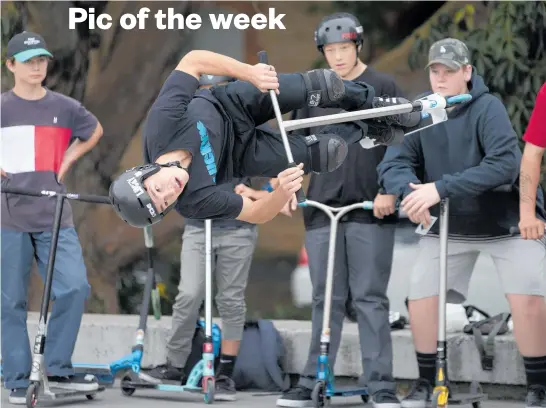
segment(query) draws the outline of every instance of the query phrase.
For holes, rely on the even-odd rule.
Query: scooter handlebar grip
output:
[[[301,189],[296,192],[296,196],[298,203],[299,204],[300,204],[306,201],[307,199],[303,190],[303,188],[299,188]],[[297,164],[293,162],[291,163],[289,163],[289,167],[297,167]]]
[[[510,233],[511,235],[515,235],[520,234],[520,230],[519,227],[510,227]]]
[[[153,234],[151,226],[148,226],[144,228],[144,236],[145,244],[146,248],[153,248],[154,246]]]
[[[259,63],[266,64],[268,64],[268,59],[267,52],[265,51],[259,51],[258,54]]]
[[[304,192],[303,189],[301,189],[296,192],[296,196],[298,203],[302,203],[306,201],[307,200]]]
[[[363,204],[363,209],[366,210],[373,210],[373,201],[364,201]]]
[[[467,102],[471,100],[472,98],[473,97],[469,94],[461,94],[457,95],[446,98],[446,102],[448,106],[454,105]]]
[[[30,196],[38,197],[47,196],[55,196],[57,192],[50,192],[53,194],[48,194],[44,191],[39,191],[22,188],[17,187],[5,186],[3,185],[1,189],[1,193],[14,194]]]

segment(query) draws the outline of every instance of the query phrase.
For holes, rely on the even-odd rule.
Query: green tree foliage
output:
[[[427,2],[403,1],[376,1],[372,2],[362,1],[338,1],[333,3],[333,7],[338,11],[342,11],[351,13],[357,17],[362,25],[364,30],[364,34],[369,38],[372,59],[377,56],[375,51],[379,49],[383,51],[393,48],[406,38],[416,28],[431,17],[445,2],[441,1]]]
[[[16,2],[2,2],[1,7],[1,48],[2,66],[1,71],[2,91],[11,87],[12,85],[12,78],[4,62],[5,62],[7,44],[10,38],[15,34],[23,30],[22,25],[22,21],[23,21],[20,10]]]
[[[416,38],[408,63],[412,69],[421,69],[425,66],[430,45],[437,40],[447,37],[458,38],[466,43],[471,53],[474,66],[483,77],[491,92],[502,100],[506,107],[513,126],[520,140],[524,133],[534,106],[537,93],[546,79],[546,2],[540,1],[530,2],[494,2],[490,4],[491,12],[487,23],[482,27],[474,27],[474,8],[468,4],[451,15],[442,15],[437,23],[431,26],[427,36]],[[546,189],[546,162],[541,173],[542,186]]]

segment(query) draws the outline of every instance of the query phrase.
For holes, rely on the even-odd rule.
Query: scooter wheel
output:
[[[36,382],[32,382],[27,389],[26,396],[26,404],[27,408],[34,408],[36,405],[38,401],[38,396],[39,392],[40,384]]]
[[[212,379],[208,379],[206,383],[206,391],[204,395],[204,400],[206,404],[212,404],[214,401],[214,382]]]
[[[361,400],[362,398],[363,403],[367,404],[369,401],[369,395],[361,395]]]
[[[315,384],[315,385],[311,395],[313,404],[313,407],[317,408],[321,408],[325,406],[325,399],[326,401],[325,395],[326,387],[324,382],[320,381]]]
[[[121,385],[121,390],[123,395],[128,397],[133,395],[134,391],[135,393],[135,388],[126,384],[130,383],[132,380],[131,376],[127,375],[122,378]]]
[[[440,405],[440,399],[442,394],[441,391],[435,391],[433,394],[431,401],[431,408],[444,408],[447,406],[445,405]]]
[[[89,400],[94,400],[96,396],[96,394],[87,394],[86,397]]]
[[[479,408],[481,407],[481,403],[478,401],[474,402],[473,401],[472,406],[474,408]]]

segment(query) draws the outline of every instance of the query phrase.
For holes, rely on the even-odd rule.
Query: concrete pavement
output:
[[[120,390],[117,386],[97,395],[96,400],[88,401],[84,396],[49,402],[39,402],[37,406],[67,406],[78,408],[106,407],[111,408],[150,408],[152,404],[156,408],[197,408],[203,408],[207,406],[201,396],[192,394],[179,394],[168,392],[138,390],[130,398],[122,395]],[[212,405],[238,408],[258,408],[275,407],[276,396],[256,396],[252,393],[239,393],[237,402],[216,402]],[[352,397],[348,398],[333,398],[331,406],[346,407],[371,407],[371,404],[364,405],[359,397]],[[489,401],[483,401],[481,408],[524,408],[523,402]],[[12,407],[8,402],[8,392],[2,389],[1,407]]]

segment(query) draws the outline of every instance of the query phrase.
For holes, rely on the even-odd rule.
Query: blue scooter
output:
[[[139,328],[137,332],[137,338],[131,354],[111,364],[110,369],[112,373],[125,369],[130,369],[123,377],[121,381],[121,389],[124,396],[132,396],[136,389],[154,389],[162,391],[202,393],[206,404],[210,404],[214,401],[215,379],[215,369],[214,362],[220,351],[221,336],[219,327],[212,323],[212,243],[211,220],[205,220],[206,285],[205,308],[205,321],[199,321],[197,325],[205,328],[205,339],[202,359],[192,368],[185,385],[158,383],[151,383],[147,377],[140,374],[143,351],[143,343],[150,292],[151,287],[147,287],[144,297]],[[147,246],[151,248],[151,233],[147,237]],[[150,271],[153,263],[150,259]],[[150,278],[147,283],[151,282]]]
[[[322,331],[320,343],[320,354],[318,358],[317,379],[312,392],[312,398],[313,406],[318,408],[326,406],[326,401],[335,396],[347,397],[352,396],[360,396],[364,403],[369,402],[369,396],[367,387],[336,387],[334,373],[329,361],[330,331],[330,320],[333,286],[333,282],[335,259],[335,250],[338,222],[344,215],[351,211],[358,209],[373,210],[373,201],[366,201],[338,208],[331,207],[318,202],[306,199],[306,200],[297,204],[301,207],[314,207],[323,211],[329,216],[331,222],[326,274],[326,280]]]
[[[130,354],[123,357],[109,364],[74,364],[75,371],[77,375],[86,375],[91,374],[95,376],[101,385],[108,386],[112,386],[115,382],[116,377],[119,372],[126,370],[132,370],[138,372],[141,362],[143,354],[143,344],[147,321],[150,301],[151,301],[154,316],[157,321],[161,318],[161,306],[160,295],[156,280],[153,261],[155,249],[151,227],[144,228],[144,238],[148,256],[148,271],[145,285],[143,301],[141,307],[139,324],[134,345]]]

